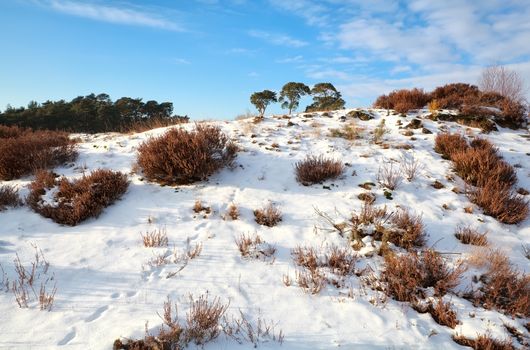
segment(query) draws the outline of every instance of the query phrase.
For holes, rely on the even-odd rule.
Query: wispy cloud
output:
[[[183,58],[177,58],[173,60],[173,63],[180,65],[188,65],[192,63],[188,60]]]
[[[250,36],[264,40],[272,44],[277,45],[297,48],[302,47],[308,45],[308,43],[302,40],[296,39],[284,34],[275,33],[271,33],[263,31],[257,30],[250,30],[248,33]]]
[[[162,16],[155,13],[151,13],[145,9],[141,9],[123,5],[105,5],[100,3],[90,2],[84,2],[64,0],[50,0],[43,3],[55,11],[75,16],[82,17],[94,20],[118,24],[142,26],[174,31],[184,31],[183,27],[176,23]]]
[[[282,64],[289,63],[298,63],[302,61],[303,61],[303,56],[299,55],[295,56],[281,59],[278,59],[274,62]]]

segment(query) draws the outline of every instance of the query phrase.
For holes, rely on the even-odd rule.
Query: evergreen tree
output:
[[[260,117],[263,117],[266,109],[269,104],[273,102],[277,102],[277,100],[276,93],[272,91],[268,90],[264,90],[262,91],[253,93],[250,98],[251,103],[255,106],[258,111],[260,115]]]
[[[310,88],[306,85],[302,83],[294,82],[289,82],[282,87],[279,98],[279,102],[282,102],[282,108],[285,108],[289,110],[289,114],[298,107],[300,100],[302,96],[310,94]]]

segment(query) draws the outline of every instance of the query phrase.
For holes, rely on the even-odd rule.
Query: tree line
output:
[[[64,100],[54,101],[49,100],[41,104],[31,100],[27,107],[14,108],[9,106],[0,116],[0,125],[15,125],[21,127],[36,129],[61,130],[73,132],[92,133],[128,130],[138,123],[153,122],[159,122],[165,124],[183,122],[188,121],[188,116],[173,115],[173,104],[169,102],[159,102],[152,100],[144,102],[139,98],[122,97],[115,101],[111,100],[108,94],[102,93],[97,95],[93,94],[77,97],[68,102]]]
[[[261,117],[263,116],[267,107],[272,103],[280,102],[283,109],[288,109],[289,114],[298,108],[300,100],[303,96],[310,95],[313,97],[313,103],[306,107],[305,112],[324,111],[343,109],[345,105],[345,101],[343,100],[340,92],[330,83],[317,83],[311,89],[303,83],[297,82],[288,82],[282,88],[278,97],[275,91],[265,90],[253,93],[250,97],[250,101],[256,108]]]

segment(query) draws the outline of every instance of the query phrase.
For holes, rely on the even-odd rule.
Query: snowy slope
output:
[[[412,154],[424,165],[419,175],[413,182],[404,181],[393,194],[393,201],[385,199],[382,188],[375,187],[376,205],[386,205],[391,211],[400,205],[422,215],[428,235],[428,245],[454,259],[464,258],[473,248],[460,244],[453,235],[456,225],[474,225],[485,231],[492,246],[505,250],[518,268],[529,273],[530,267],[520,247],[530,244],[530,219],[516,225],[504,225],[475,208],[471,215],[463,210],[471,204],[465,196],[451,191],[454,186],[464,187],[459,178],[452,184],[445,176],[451,174],[450,164],[433,151],[434,138],[439,128],[476,134],[480,132],[453,123],[422,121],[434,134],[422,134],[421,129],[415,130],[415,140],[403,135],[396,123],[400,119],[405,126],[414,116],[387,115],[385,110],[369,110],[376,119],[354,122],[365,129],[361,139],[353,141],[329,137],[329,128],[341,128],[346,110],[308,118],[300,113],[289,120],[296,125],[287,126],[288,119],[269,117],[257,125],[250,120],[215,122],[241,146],[234,169],[225,169],[205,182],[174,188],[146,182],[133,170],[138,145],[150,136],[162,134],[165,128],[129,135],[115,134],[81,135],[80,155],[74,166],[54,170],[71,178],[98,168],[108,168],[130,173],[130,187],[122,199],[104,211],[99,218],[86,221],[75,227],[60,226],[25,207],[0,212],[0,262],[11,281],[15,276],[13,261],[17,252],[24,264],[34,258],[34,243],[42,250],[50,265],[48,273],[57,283],[56,301],[51,312],[41,311],[33,304],[27,309],[19,309],[12,293],[0,293],[0,349],[111,349],[113,340],[120,337],[143,337],[146,320],[152,330],[162,324],[158,315],[168,295],[181,306],[180,315],[184,316],[189,294],[198,295],[205,292],[230,302],[229,312],[236,314],[240,309],[248,318],[273,320],[285,335],[284,343],[264,342],[260,348],[304,349],[357,348],[367,349],[410,348],[460,349],[450,336],[456,332],[472,337],[487,332],[502,339],[506,335],[503,321],[523,330],[521,323],[499,313],[473,307],[469,302],[455,295],[445,297],[452,302],[462,323],[454,330],[436,324],[429,314],[419,314],[404,303],[381,299],[381,295],[362,286],[358,277],[348,278],[348,287],[338,289],[330,284],[317,295],[308,294],[294,284],[288,287],[281,281],[286,273],[293,277],[295,268],[289,251],[298,245],[323,246],[330,243],[346,247],[349,243],[337,234],[314,229],[321,225],[313,207],[334,215],[335,211],[347,217],[363,203],[356,197],[365,190],[357,186],[367,181],[375,182],[379,164],[399,159],[402,154]],[[168,274],[179,270],[180,265],[171,264],[157,268],[147,267],[147,261],[167,248],[143,248],[140,233],[166,228],[170,243],[169,251],[185,249],[188,238],[190,244],[203,243],[202,253],[174,276],[166,279]],[[327,154],[350,164],[342,178],[319,185],[304,187],[296,182],[293,164],[309,154]],[[501,130],[485,136],[498,146],[505,159],[516,167],[520,186],[530,190],[530,146],[526,131]],[[234,241],[239,235],[256,233],[277,247],[274,261],[247,260],[241,257]],[[269,228],[255,224],[252,211],[270,202],[279,205],[284,219],[277,227]],[[383,137],[388,149],[372,143],[370,133],[383,117],[391,132]],[[221,336],[205,349],[240,349],[253,348]],[[192,211],[196,199],[212,208],[213,212],[206,219]],[[222,219],[231,202],[239,207],[242,217],[236,221]],[[358,267],[380,267],[381,257],[359,258]],[[31,178],[2,183],[16,184],[24,197]],[[437,191],[430,185],[437,179],[446,187]],[[411,150],[397,149],[392,146],[405,143],[413,145]],[[463,280],[461,288],[465,289],[467,281]]]

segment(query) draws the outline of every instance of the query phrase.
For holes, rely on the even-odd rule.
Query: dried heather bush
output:
[[[423,167],[419,161],[413,154],[408,156],[404,154],[400,158],[399,162],[400,166],[400,171],[406,178],[409,182],[413,181],[416,177],[418,173]]]
[[[471,201],[479,206],[483,209],[484,214],[491,216],[503,223],[508,224],[516,224],[525,220],[528,216],[529,211],[528,202],[510,187],[496,179],[490,179],[485,182],[483,186],[469,191],[468,195]]]
[[[330,129],[330,136],[333,137],[344,138],[344,139],[352,141],[361,138],[362,133],[364,129],[357,126],[353,120],[349,120],[351,121],[344,123],[340,129]]]
[[[256,223],[263,226],[272,227],[276,226],[282,219],[282,214],[279,208],[275,206],[270,202],[268,205],[260,209],[256,209],[253,211]]]
[[[437,153],[441,154],[444,159],[452,159],[453,154],[459,151],[466,150],[469,146],[466,140],[462,135],[458,134],[442,133],[438,133],[435,139],[435,145],[434,149]]]
[[[234,220],[238,220],[240,215],[239,210],[236,204],[232,203],[228,208],[228,210],[226,214],[230,219]]]
[[[102,212],[104,208],[110,205],[121,197],[127,189],[128,185],[127,175],[121,173],[103,169],[99,169],[77,180],[71,181],[64,177],[57,181],[53,173],[40,172],[35,179],[30,185],[30,193],[27,199],[28,205],[35,211],[45,217],[50,218],[57,223],[74,226],[90,217],[97,217]],[[42,196],[53,187],[56,187],[56,191],[53,196],[55,203],[49,204],[42,202]]]
[[[493,179],[508,186],[514,185],[517,181],[516,173],[513,167],[508,163],[501,159],[496,150],[491,144],[484,143],[482,147],[471,147],[462,151],[454,152],[452,155],[453,166],[455,171],[465,182],[474,186],[483,186],[488,180]],[[474,140],[478,142],[481,140]]]
[[[530,275],[518,271],[511,264],[507,256],[503,253],[497,250],[487,252],[482,261],[486,271],[480,278],[482,285],[478,292],[468,294],[472,301],[488,309],[493,308],[514,316],[530,317]]]
[[[436,322],[441,325],[449,327],[453,329],[458,325],[459,321],[458,321],[456,312],[451,308],[451,304],[448,302],[443,302],[442,298],[438,298],[435,306],[429,303],[428,311]]]
[[[276,251],[275,247],[265,242],[259,235],[252,236],[241,234],[235,241],[238,248],[240,252],[242,257],[246,258],[261,259],[266,259],[272,257]]]
[[[165,228],[161,229],[146,232],[145,234],[140,233],[143,243],[144,247],[166,247],[168,244],[168,240],[167,233]]]
[[[462,335],[453,335],[452,339],[458,344],[464,346],[473,348],[475,350],[514,350],[511,339],[499,340],[493,338],[489,335],[479,335],[474,339],[468,338]]]
[[[328,249],[329,250],[325,253],[322,265],[328,268],[334,273],[342,276],[346,276],[354,272],[355,264],[357,260],[356,256],[352,254],[351,248],[347,248],[341,247],[333,246]]]
[[[455,236],[460,242],[464,244],[468,244],[478,246],[488,246],[488,241],[486,236],[487,234],[486,232],[480,233],[477,229],[470,226],[458,226],[455,232]]]
[[[385,255],[385,267],[382,273],[381,278],[386,285],[386,294],[399,301],[413,302],[423,297],[425,288],[433,287],[436,295],[441,296],[458,285],[459,281],[464,270],[461,266],[451,269],[439,254],[431,250],[427,250],[419,254],[413,252],[401,255],[396,255],[392,253]]]
[[[429,95],[421,89],[413,88],[415,89],[407,90],[405,89],[392,91],[388,96],[385,95],[378,97],[374,104],[375,108],[393,109],[399,113],[407,113],[409,110],[423,108],[429,101]]]
[[[9,207],[19,207],[22,203],[20,199],[18,194],[18,190],[13,186],[8,185],[0,186],[0,212],[5,210]]]
[[[12,180],[32,173],[40,169],[46,169],[55,167],[74,160],[77,156],[74,143],[69,137],[68,133],[53,131],[48,131],[12,130],[8,132],[4,128],[4,135],[11,137],[0,138],[0,180]]]
[[[435,88],[431,93],[431,98],[436,100],[438,104],[439,108],[448,109],[455,109],[459,108],[463,105],[466,100],[473,100],[477,99],[480,93],[477,86],[461,83],[452,83],[439,87]]]
[[[200,200],[196,200],[193,207],[193,211],[198,214],[202,212],[203,212],[206,214],[210,214],[211,212],[211,207],[207,206],[204,206]]]
[[[203,345],[217,338],[221,331],[221,327],[220,323],[229,305],[221,302],[219,298],[214,298],[213,300],[209,300],[209,296],[207,295],[201,295],[198,299],[194,299],[190,294],[190,308],[187,314],[186,321],[185,338],[187,344],[192,342],[198,345]]]
[[[298,271],[295,272],[295,279],[299,287],[311,294],[318,294],[326,284],[326,279],[324,275],[318,269],[313,271],[308,270]]]
[[[188,131],[182,128],[171,129],[161,136],[153,138],[141,144],[138,150],[138,163],[149,180],[165,184],[186,184],[204,180],[215,172],[226,166],[230,166],[236,156],[237,148],[222,131],[219,127],[200,124],[196,124],[194,131]]]
[[[407,249],[411,249],[414,247],[422,247],[425,243],[425,230],[423,221],[420,215],[411,214],[407,209],[399,209],[390,219],[395,228],[390,230],[388,241],[393,243],[397,246]]]
[[[344,171],[344,166],[341,161],[333,159],[321,155],[319,156],[308,156],[303,160],[295,163],[296,178],[298,182],[306,186],[309,185],[322,182],[329,179],[334,179],[342,175]]]

